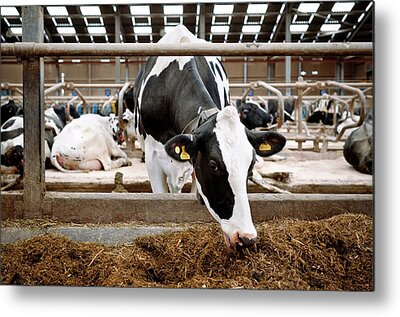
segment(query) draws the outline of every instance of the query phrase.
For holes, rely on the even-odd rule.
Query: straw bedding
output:
[[[140,238],[133,241],[130,245],[112,246],[90,243],[80,243],[52,234],[41,235],[18,243],[3,245],[1,256],[1,284],[30,285],[101,286],[136,287],[203,288],[287,289],[294,290],[336,290],[373,291],[373,222],[371,217],[364,215],[344,214],[327,219],[312,221],[288,219],[273,220],[257,225],[258,241],[253,248],[238,252],[228,250],[223,241],[221,230],[216,223],[190,225],[187,230]]]

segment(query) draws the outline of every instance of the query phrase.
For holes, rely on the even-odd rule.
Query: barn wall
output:
[[[80,63],[72,63],[66,59],[64,63],[60,63],[57,70],[57,64],[53,62],[49,63],[45,63],[45,83],[57,83],[63,72],[65,76],[65,81],[71,81],[77,83],[115,83],[115,65],[112,58],[110,63],[102,63],[98,61],[90,63],[87,59]],[[260,57],[253,58],[249,57],[247,63],[247,82],[260,80],[268,82],[285,82],[285,67],[284,58],[280,57],[272,60]],[[315,58],[313,59],[309,58],[301,62],[301,67],[299,68],[299,57],[292,57],[291,72],[291,78],[292,82],[296,81],[301,70],[306,71],[305,80],[336,80],[336,64],[334,60],[330,59]],[[344,67],[344,77],[345,81],[363,81],[372,79],[372,62],[366,61],[351,62],[347,61],[343,63]],[[231,83],[244,83],[244,57],[223,57],[223,62],[229,79]],[[1,82],[22,83],[22,64],[18,64],[2,63]],[[132,58],[127,65],[121,61],[120,72],[121,75],[120,82],[125,82],[126,78],[133,82],[140,68],[146,58],[141,58]],[[82,89],[81,92],[85,95],[105,95],[105,88]],[[274,73],[272,78],[268,81],[268,63],[274,64]],[[234,89],[231,95],[237,95],[243,93],[244,89]],[[311,75],[314,70],[318,71],[318,75]],[[112,88],[111,92],[112,94],[117,90]],[[128,77],[126,73],[128,68]]]

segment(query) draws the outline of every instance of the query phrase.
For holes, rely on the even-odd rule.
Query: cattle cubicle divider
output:
[[[43,57],[60,56],[181,56],[195,55],[218,56],[345,56],[372,55],[373,43],[205,43],[201,44],[181,43],[177,44],[157,43],[133,44],[123,43],[101,44],[43,43],[43,8],[39,6],[22,6],[23,43],[5,43],[1,45],[1,56],[15,56],[23,62],[23,92],[25,124],[24,129],[25,164],[23,192],[12,192],[2,193],[1,206],[2,219],[13,218],[33,219],[49,217],[60,221],[89,222],[97,223],[133,220],[156,221],[161,222],[187,220],[185,221],[210,220],[210,216],[203,205],[198,204],[194,194],[166,195],[137,193],[126,194],[116,193],[81,193],[47,192],[45,183],[44,126],[43,116],[44,106],[44,64]],[[248,194],[255,221],[261,221],[277,215],[311,219],[315,219],[345,212],[357,212],[372,214],[373,206],[371,194],[344,195],[294,194]],[[187,218],[192,213],[193,217]]]
[[[302,143],[308,140],[314,142],[314,150],[319,151],[326,152],[328,147],[328,142],[337,142],[341,141],[343,135],[347,129],[358,127],[362,125],[366,115],[366,92],[372,88],[372,83],[341,83],[329,80],[325,81],[305,82],[301,76],[296,83],[278,83],[268,84],[262,81],[240,84],[231,84],[230,86],[236,88],[245,88],[245,94],[236,98],[244,101],[247,97],[249,92],[261,88],[273,93],[278,100],[279,115],[278,119],[278,123],[267,128],[267,130],[274,129],[279,129],[283,126],[284,120],[283,116],[284,108],[284,98],[291,98],[295,100],[295,123],[297,131],[297,135],[287,138],[298,142],[298,151],[302,151]],[[332,100],[344,104],[346,109],[350,112],[352,119],[354,116],[354,102],[357,98],[360,102],[360,119],[353,119],[354,123],[344,127],[336,137],[321,135],[310,135],[307,124],[302,117],[302,104],[305,99],[317,101],[320,100]],[[329,88],[339,88],[354,94],[349,96],[339,96],[325,94],[318,96],[307,96],[308,93],[312,92],[316,89],[320,90]],[[297,96],[284,96],[277,88],[295,88],[297,91]],[[272,97],[268,96],[262,97],[257,95],[257,98],[264,102]],[[337,121],[336,116],[333,116],[333,127],[336,127]],[[322,146],[320,150],[318,145],[321,140]],[[366,88],[364,92],[360,87]],[[343,99],[350,99],[348,102]]]

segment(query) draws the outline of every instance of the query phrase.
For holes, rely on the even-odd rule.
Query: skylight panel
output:
[[[4,16],[20,16],[20,15],[17,9],[15,8],[17,7],[1,7],[1,15]]]
[[[57,31],[59,34],[66,35],[76,35],[76,31],[74,27],[57,27]]]
[[[150,15],[150,7],[147,5],[138,5],[136,6],[130,6],[130,11],[132,15]]]
[[[68,16],[69,14],[65,6],[48,6],[47,9],[50,15],[53,16]]]
[[[133,25],[143,25],[141,26],[150,25],[151,23],[151,21],[150,16],[146,17],[139,17],[135,16],[137,17],[132,17],[132,21]]]
[[[229,33],[229,25],[212,25],[211,28],[211,33],[216,34],[222,34]]]
[[[247,10],[247,14],[265,14],[268,8],[268,4],[248,4]]]
[[[152,27],[150,26],[135,26],[133,27],[134,33],[135,33],[139,35],[147,35],[152,34]]]
[[[309,26],[308,24],[291,24],[290,27],[290,32],[293,33],[302,33],[307,31]]]
[[[99,6],[81,6],[80,8],[82,15],[89,16],[100,16],[101,14],[101,12]]]
[[[350,12],[354,6],[355,4],[355,2],[336,2],[332,8],[332,12]]]
[[[313,13],[317,12],[318,9],[320,5],[319,3],[301,3],[298,8],[298,11],[304,13]]]
[[[102,35],[107,33],[105,27],[103,26],[91,26],[87,27],[88,32],[93,35],[97,35],[101,34]]]
[[[22,27],[11,27],[10,29],[14,35],[22,35]]]
[[[259,33],[261,29],[261,25],[243,25],[242,29],[242,33],[247,34],[252,34]]]
[[[213,13],[216,14],[220,14],[231,15],[233,13],[234,5],[222,4],[217,4],[215,5],[214,6]]]
[[[327,23],[323,24],[322,25],[320,29],[320,31],[325,32],[335,32],[339,30],[341,26],[341,24],[330,24],[332,23],[326,24]]]
[[[164,14],[167,15],[183,15],[183,6],[181,5],[165,5],[163,6]]]

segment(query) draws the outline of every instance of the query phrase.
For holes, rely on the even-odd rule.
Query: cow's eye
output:
[[[217,163],[213,160],[210,160],[209,163],[209,167],[213,172],[217,172],[218,171],[218,167]]]

